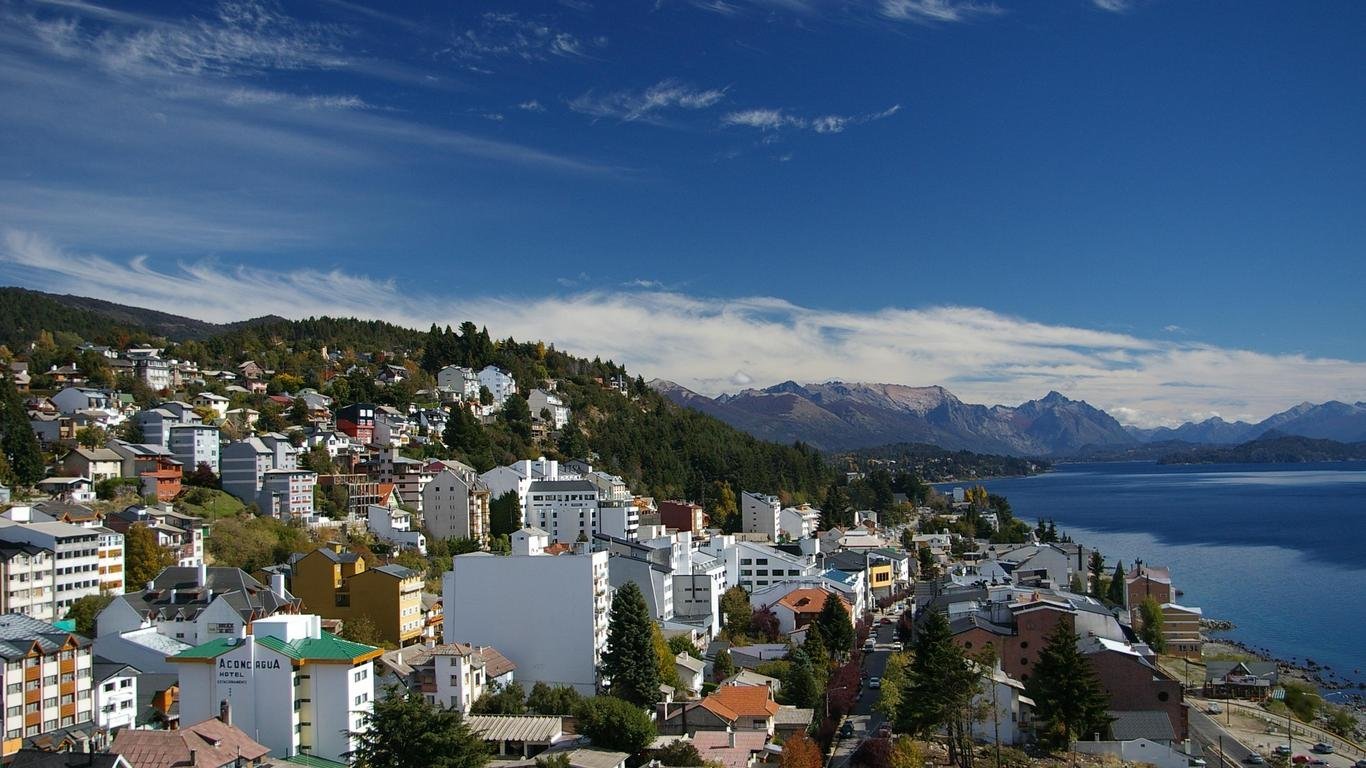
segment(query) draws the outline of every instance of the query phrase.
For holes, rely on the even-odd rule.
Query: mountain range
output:
[[[1234,446],[1274,430],[1281,434],[1349,442],[1366,441],[1366,402],[1301,404],[1254,424],[1211,419],[1174,428],[1142,429],[1124,426],[1103,410],[1055,392],[1016,406],[969,404],[939,386],[915,387],[896,384],[830,382],[806,385],[788,381],[763,389],[749,389],[712,398],[692,391],[673,382],[656,379],[649,384],[675,403],[706,413],[758,437],[779,442],[803,442],[824,450],[846,450],[900,442],[923,442],[951,449],[1018,456],[1069,457],[1099,448],[1122,448],[1160,442]]]

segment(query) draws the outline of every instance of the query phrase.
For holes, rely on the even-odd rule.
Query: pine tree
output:
[[[948,724],[971,696],[977,677],[958,646],[954,644],[947,619],[942,613],[934,612],[926,620],[923,627],[916,635],[913,658],[907,670],[896,719],[897,730],[921,736],[927,736]]]
[[[1093,550],[1090,556],[1088,564],[1088,568],[1090,575],[1090,594],[1095,597],[1100,598],[1101,580],[1104,574],[1104,558],[1098,550]]]
[[[652,624],[644,598],[638,586],[633,582],[628,582],[614,593],[611,607],[606,651],[603,656],[603,673],[610,680],[612,694],[640,707],[651,707],[659,698],[660,679],[654,642]]]
[[[460,711],[428,704],[418,692],[403,693],[393,685],[385,694],[377,697],[372,711],[364,715],[365,728],[352,734],[358,744],[353,756],[356,768],[415,768],[419,766],[435,768],[482,768],[491,757],[481,737],[469,728]]]
[[[806,639],[800,647],[812,663],[814,669],[820,671],[828,669],[830,664],[830,654],[824,638],[823,633],[818,625],[812,624],[807,631]]]
[[[783,682],[782,692],[793,706],[815,708],[818,704],[820,693],[819,683],[812,663],[803,650],[799,649],[790,654],[788,660],[790,664],[787,677]]]
[[[854,639],[854,632],[849,612],[841,596],[831,591],[827,596],[820,613],[815,621],[829,651],[833,654],[843,654],[852,650]]]
[[[1126,575],[1122,561],[1118,561],[1116,566],[1108,588],[1108,593],[1106,596],[1106,600],[1116,606],[1124,606],[1126,597]]]
[[[1036,705],[1035,713],[1040,743],[1050,748],[1066,749],[1071,740],[1105,732],[1111,720],[1106,713],[1109,701],[1096,677],[1090,660],[1077,649],[1078,638],[1069,622],[1060,620],[1049,636],[1026,686]]]
[[[46,475],[41,449],[33,432],[21,399],[11,380],[6,376],[0,376],[0,451],[4,456],[8,465],[9,478],[0,478],[17,485],[34,485]]]
[[[1138,634],[1140,639],[1152,648],[1153,652],[1160,653],[1165,652],[1165,639],[1163,634],[1164,624],[1164,616],[1160,606],[1153,597],[1145,597],[1139,605],[1139,623]]]

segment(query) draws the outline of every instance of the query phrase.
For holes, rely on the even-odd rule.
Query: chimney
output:
[[[201,561],[197,566],[196,581],[196,585],[201,588],[205,587],[207,580],[207,567],[205,563]]]
[[[231,709],[230,702],[226,699],[223,699],[220,704],[219,718],[222,723],[228,726],[232,726]]]
[[[197,766],[197,750],[191,749],[189,752],[190,755],[189,760],[191,766]]]
[[[272,574],[270,579],[272,592],[284,599],[286,594],[285,575],[277,572]]]
[[[736,741],[736,733],[733,728],[727,728],[728,742],[728,746],[733,749],[737,746]]]

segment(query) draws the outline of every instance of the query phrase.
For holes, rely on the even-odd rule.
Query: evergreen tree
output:
[[[1058,541],[1058,535],[1055,523],[1052,519],[1050,519],[1047,526],[1047,541],[1051,543]]]
[[[1108,700],[1096,677],[1090,660],[1077,649],[1078,638],[1069,622],[1061,620],[1050,634],[1026,686],[1030,696],[1035,702],[1036,721],[1039,725],[1037,736],[1042,745],[1056,749],[1066,749],[1072,739],[1089,738],[1098,732],[1103,736],[1111,720],[1107,714]]]
[[[928,736],[951,722],[962,705],[975,677],[960,648],[953,643],[948,621],[942,613],[934,612],[926,620],[923,627],[916,635],[913,659],[908,667],[896,717],[897,730],[923,737]]]
[[[805,640],[800,648],[811,662],[814,670],[821,672],[829,668],[831,660],[829,651],[825,642],[822,631],[818,625],[812,624],[808,629]]]
[[[572,686],[564,685],[551,686],[543,682],[538,681],[533,686],[526,700],[526,708],[529,713],[541,715],[572,715],[578,708],[582,702],[583,698]]]
[[[1089,558],[1088,567],[1090,575],[1090,594],[1095,597],[1100,598],[1101,580],[1104,574],[1104,558],[1098,550],[1093,550]]]
[[[558,440],[557,446],[561,454],[567,458],[578,458],[585,457],[589,452],[588,444],[576,418],[572,417],[561,431]]]
[[[522,511],[520,499],[516,490],[510,490],[492,501],[490,505],[490,524],[492,536],[509,535],[522,527]]]
[[[938,565],[931,550],[928,546],[921,546],[917,551],[917,558],[921,580],[932,579],[938,575]]]
[[[502,411],[503,419],[510,432],[524,441],[530,441],[532,436],[532,418],[529,406],[525,397],[519,393],[513,393],[504,402]]]
[[[612,694],[639,707],[652,707],[659,697],[660,678],[654,641],[654,632],[646,604],[639,587],[633,582],[628,582],[614,593],[610,612],[607,647],[603,657],[603,673],[610,681]]]
[[[485,691],[471,706],[471,714],[514,715],[520,715],[526,713],[526,698],[524,690],[520,683],[513,682],[506,685],[497,686]]]
[[[803,650],[799,649],[789,654],[790,665],[787,677],[783,682],[781,691],[794,707],[815,708],[819,705],[820,690],[819,683],[812,663]]]
[[[830,652],[834,654],[843,654],[852,650],[854,639],[854,632],[849,612],[841,596],[833,592],[829,592],[815,623]]]
[[[1126,574],[1121,560],[1116,565],[1107,593],[1106,600],[1116,606],[1122,606],[1125,604],[1126,592]]]
[[[749,596],[742,586],[734,586],[721,595],[720,608],[724,621],[723,628],[730,637],[742,636],[750,631],[753,611],[749,601]]]
[[[7,463],[9,477],[1,478],[11,484],[31,486],[45,477],[45,468],[41,451],[23,406],[23,402],[9,377],[0,375],[0,450]]]
[[[459,710],[428,704],[419,692],[401,692],[397,686],[392,686],[374,702],[373,711],[364,715],[364,728],[352,734],[358,744],[353,759],[357,768],[483,768],[491,756],[482,738],[470,729]]]
[[[1165,650],[1165,639],[1163,635],[1164,617],[1160,606],[1153,597],[1145,597],[1139,606],[1139,623],[1138,634],[1140,639],[1152,648],[1154,652],[1162,654]]]
[[[845,488],[833,482],[829,487],[824,498],[821,509],[823,514],[820,526],[823,530],[838,526],[847,527],[854,524],[854,516],[850,500]]]
[[[731,676],[735,672],[734,663],[728,650],[723,650],[716,655],[713,664],[713,677],[715,681],[720,682]]]

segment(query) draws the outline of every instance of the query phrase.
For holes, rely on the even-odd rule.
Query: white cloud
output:
[[[726,94],[725,89],[704,89],[696,88],[676,79],[665,79],[641,91],[620,91],[606,94],[586,93],[570,101],[569,106],[572,110],[598,118],[609,118],[627,121],[645,120],[653,117],[659,112],[670,109],[699,110],[710,108],[722,100]]]
[[[546,110],[537,99],[532,99],[521,103],[517,105],[520,110],[532,112],[542,112]]]
[[[1092,0],[1093,4],[1099,9],[1114,13],[1123,13],[1128,11],[1131,6],[1130,0]]]
[[[1200,414],[1223,413],[1225,418],[1259,419],[1302,400],[1357,399],[1366,383],[1366,363],[1293,354],[1279,355],[1029,321],[980,308],[948,306],[848,311],[813,309],[770,297],[706,298],[659,290],[583,291],[560,296],[452,298],[336,270],[276,270],[206,261],[161,266],[144,257],[121,260],[66,250],[38,234],[10,230],[0,241],[0,274],[23,276],[25,284],[226,321],[269,313],[298,317],[321,313],[377,317],[417,327],[472,318],[498,336],[545,340],[574,353],[614,358],[644,376],[669,378],[702,392],[715,393],[751,384],[763,386],[791,378],[813,381],[834,379],[944,385],[969,402],[1017,403],[1054,389],[1088,401],[1138,425],[1174,424]],[[586,285],[583,274],[565,284]]]
[[[883,16],[892,20],[922,23],[948,23],[963,22],[979,16],[989,16],[1001,14],[1003,10],[993,3],[970,0],[881,0],[880,11]]]
[[[769,108],[757,108],[733,111],[726,114],[720,119],[723,125],[755,128],[765,131],[774,131],[787,128],[800,129],[810,129],[819,134],[831,134],[843,132],[848,127],[886,118],[900,112],[900,105],[894,105],[879,112],[854,115],[825,114],[810,119],[790,114],[783,109]]]
[[[472,61],[515,58],[525,61],[540,61],[555,57],[576,57],[584,55],[584,44],[574,34],[556,28],[540,18],[526,18],[511,12],[487,12],[481,16],[478,26],[461,31],[453,36],[448,50],[458,58]],[[604,39],[593,43],[601,47],[607,43]]]

